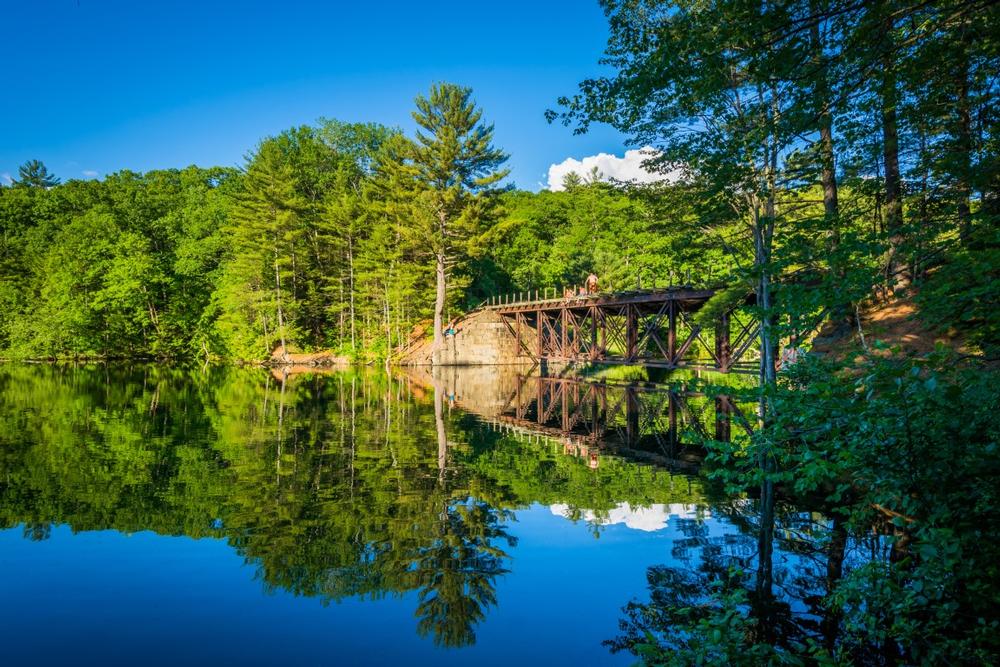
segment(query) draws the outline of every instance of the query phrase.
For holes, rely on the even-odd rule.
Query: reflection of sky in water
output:
[[[600,520],[601,532],[595,535],[592,523],[567,521],[558,506],[535,505],[517,512],[510,529],[520,542],[510,550],[509,573],[497,578],[497,604],[476,629],[475,646],[445,651],[414,633],[415,593],[373,601],[351,598],[325,606],[316,599],[297,597],[281,590],[267,594],[249,566],[223,540],[160,536],[146,531],[128,535],[110,531],[72,533],[67,527],[54,528],[48,540],[35,542],[24,539],[21,526],[0,532],[0,625],[7,637],[18,638],[5,646],[5,664],[191,664],[436,664],[508,665],[512,663],[559,665],[631,664],[630,656],[610,654],[600,643],[615,635],[621,607],[633,597],[645,597],[646,568],[652,564],[676,562],[671,553],[675,541],[684,537],[678,525],[699,515],[711,532],[736,532],[693,505],[660,505],[642,509],[622,503]]]
[[[580,518],[589,523],[604,526],[622,524],[631,529],[649,532],[661,530],[667,527],[671,517],[690,519],[698,518],[698,506],[677,503],[671,504],[653,504],[647,507],[631,505],[625,502],[606,512],[598,512],[590,509],[580,511]],[[553,515],[569,518],[573,518],[574,512],[567,504],[552,504],[549,509]],[[710,513],[706,509],[703,513],[704,518],[710,518]]]

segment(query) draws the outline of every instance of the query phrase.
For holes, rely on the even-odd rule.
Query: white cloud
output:
[[[622,503],[603,514],[599,514],[593,510],[585,509],[580,513],[583,520],[597,525],[610,525],[623,524],[629,528],[647,532],[657,531],[668,526],[670,517],[687,518],[694,518],[698,516],[698,506],[685,504],[653,504],[647,507],[633,506],[628,503]],[[555,504],[548,507],[553,515],[571,518],[574,514],[569,505],[563,504]],[[710,517],[710,512],[703,510],[702,514]]]
[[[90,178],[96,178],[99,174],[100,173],[94,170],[84,170],[81,172],[83,176]]]
[[[548,189],[554,191],[563,191],[563,178],[571,172],[575,172],[582,177],[587,178],[595,166],[598,170],[601,180],[608,181],[612,180],[636,183],[650,183],[665,180],[673,180],[674,172],[664,174],[648,171],[641,164],[655,155],[655,149],[645,147],[626,151],[623,157],[605,153],[585,157],[580,160],[568,158],[560,163],[550,165],[548,172]]]
[[[6,172],[0,174],[0,181],[4,184],[9,185],[14,182],[10,174]]]

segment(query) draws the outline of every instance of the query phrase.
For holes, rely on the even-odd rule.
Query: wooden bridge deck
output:
[[[693,316],[718,290],[688,286],[676,286],[657,289],[585,294],[548,298],[532,294],[495,298],[479,307],[499,315],[516,342],[517,358],[527,357],[535,361],[581,361],[635,364],[668,368],[711,368],[724,372],[751,368],[759,329],[753,319],[736,308],[723,313],[709,326],[697,322]],[[752,295],[743,305],[753,303]]]
[[[505,314],[511,313],[564,308],[581,309],[597,306],[602,307],[626,305],[648,306],[670,300],[689,305],[689,309],[696,310],[716,293],[715,289],[683,287],[670,287],[668,288],[614,292],[600,292],[593,294],[582,294],[553,298],[518,298],[523,295],[509,295],[510,301],[502,301],[498,303],[485,303],[479,308]]]

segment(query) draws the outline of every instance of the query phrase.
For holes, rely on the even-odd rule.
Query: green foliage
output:
[[[848,368],[809,359],[799,362],[768,395],[773,421],[754,431],[749,443],[710,442],[709,475],[726,483],[730,493],[759,488],[768,479],[788,497],[820,508],[835,519],[822,527],[810,550],[825,543],[828,583],[816,613],[827,618],[822,635],[805,622],[793,622],[762,640],[756,624],[775,624],[774,609],[760,608],[759,577],[736,581],[723,575],[725,563],[716,563],[696,582],[683,570],[662,576],[651,570],[651,601],[629,606],[625,634],[614,642],[617,647],[654,656],[653,664],[681,664],[702,655],[706,661],[741,663],[743,653],[789,664],[831,661],[847,664],[881,664],[887,654],[904,663],[938,664],[960,656],[969,664],[992,664],[1000,654],[997,636],[1000,525],[997,478],[1000,473],[1000,422],[994,408],[1000,399],[996,373],[962,363],[943,350],[923,358],[891,358],[882,350]],[[845,562],[843,537],[836,551],[838,531],[848,530],[859,539],[879,533],[865,559]],[[740,623],[737,637],[716,634],[718,624],[729,625],[734,617]],[[774,461],[767,469],[758,464],[763,456]],[[648,631],[659,637],[650,644],[643,638]]]
[[[952,250],[942,265],[932,270],[922,285],[917,297],[922,321],[940,331],[953,331],[962,335],[972,346],[989,359],[995,360],[1000,357],[1000,231],[994,229],[989,237],[984,229],[974,244]]]
[[[30,160],[18,167],[18,178],[13,181],[14,187],[35,188],[50,188],[59,184],[61,180],[48,172],[48,170],[42,162],[38,160]]]
[[[893,529],[893,553],[889,563],[872,563],[849,574],[832,595],[831,604],[845,607],[844,651],[862,654],[886,643],[897,642],[910,661],[934,664],[962,655],[971,662],[994,663],[1000,654],[996,622],[1000,615],[1000,598],[996,591],[1000,553],[998,476],[1000,472],[1000,424],[994,408],[1000,400],[1000,386],[995,373],[962,366],[943,351],[920,360],[872,360],[859,368],[860,377],[831,377],[821,369],[803,368],[797,382],[809,381],[806,396],[795,390],[782,398],[783,436],[790,442],[781,449],[781,478],[801,492],[824,493],[838,512],[850,513],[858,526],[877,518],[888,519]],[[824,429],[809,431],[803,425],[823,418]]]
[[[709,3],[663,0],[608,0],[602,3],[610,25],[604,76],[584,81],[547,116],[585,132],[593,122],[609,124],[656,151],[647,164],[677,176],[674,192],[687,194],[685,212],[727,252],[730,289],[715,296],[698,317],[706,325],[752,289],[761,342],[760,383],[738,400],[757,402],[751,442],[710,442],[709,467],[734,490],[759,494],[757,552],[752,582],[723,577],[723,567],[694,584],[684,576],[651,578],[652,601],[630,608],[621,647],[654,664],[823,663],[887,664],[992,663],[997,661],[996,544],[997,406],[996,351],[998,185],[996,7],[959,2],[913,3]],[[891,547],[865,564],[846,565],[842,546],[826,554],[832,581],[818,597],[826,608],[822,633],[801,620],[788,632],[765,633],[777,624],[772,605],[783,596],[774,576],[775,498],[783,494],[816,505],[831,517],[829,545],[841,544],[845,521],[857,535],[875,529]],[[864,308],[907,291],[916,298],[922,322],[961,337],[969,356],[905,358],[899,350],[852,348],[845,342]],[[827,365],[808,359],[778,375],[777,354],[782,344],[800,348],[823,323],[861,360]]]
[[[72,181],[50,189],[0,188],[5,232],[0,270],[2,291],[13,307],[0,313],[0,344],[13,356],[197,356],[209,330],[204,321],[221,252],[219,227],[225,211],[224,193],[233,174],[230,170],[189,168],[181,171],[151,172],[143,176],[124,171],[101,182]]]
[[[728,254],[694,222],[689,191],[679,187],[623,188],[589,179],[563,192],[502,191],[504,153],[492,146],[492,131],[466,89],[442,84],[416,103],[421,130],[415,141],[380,125],[321,120],[316,127],[297,127],[264,140],[248,155],[244,168],[116,173],[100,181],[72,181],[46,188],[0,187],[0,354],[10,357],[121,357],[264,359],[284,341],[288,351],[332,349],[360,360],[382,359],[409,341],[411,330],[435,314],[438,258],[443,260],[446,279],[443,317],[448,320],[496,294],[577,286],[593,271],[605,291],[686,281],[723,282],[733,275]]]

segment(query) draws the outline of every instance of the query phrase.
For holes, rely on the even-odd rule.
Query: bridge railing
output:
[[[474,310],[493,309],[502,307],[560,303],[567,300],[601,297],[626,294],[667,292],[672,290],[699,289],[718,287],[718,281],[714,281],[711,270],[702,276],[703,280],[694,282],[691,270],[675,275],[672,271],[665,281],[654,277],[645,284],[638,277],[634,285],[608,285],[595,292],[588,292],[585,285],[568,285],[557,287],[546,287],[493,295],[482,301]]]

